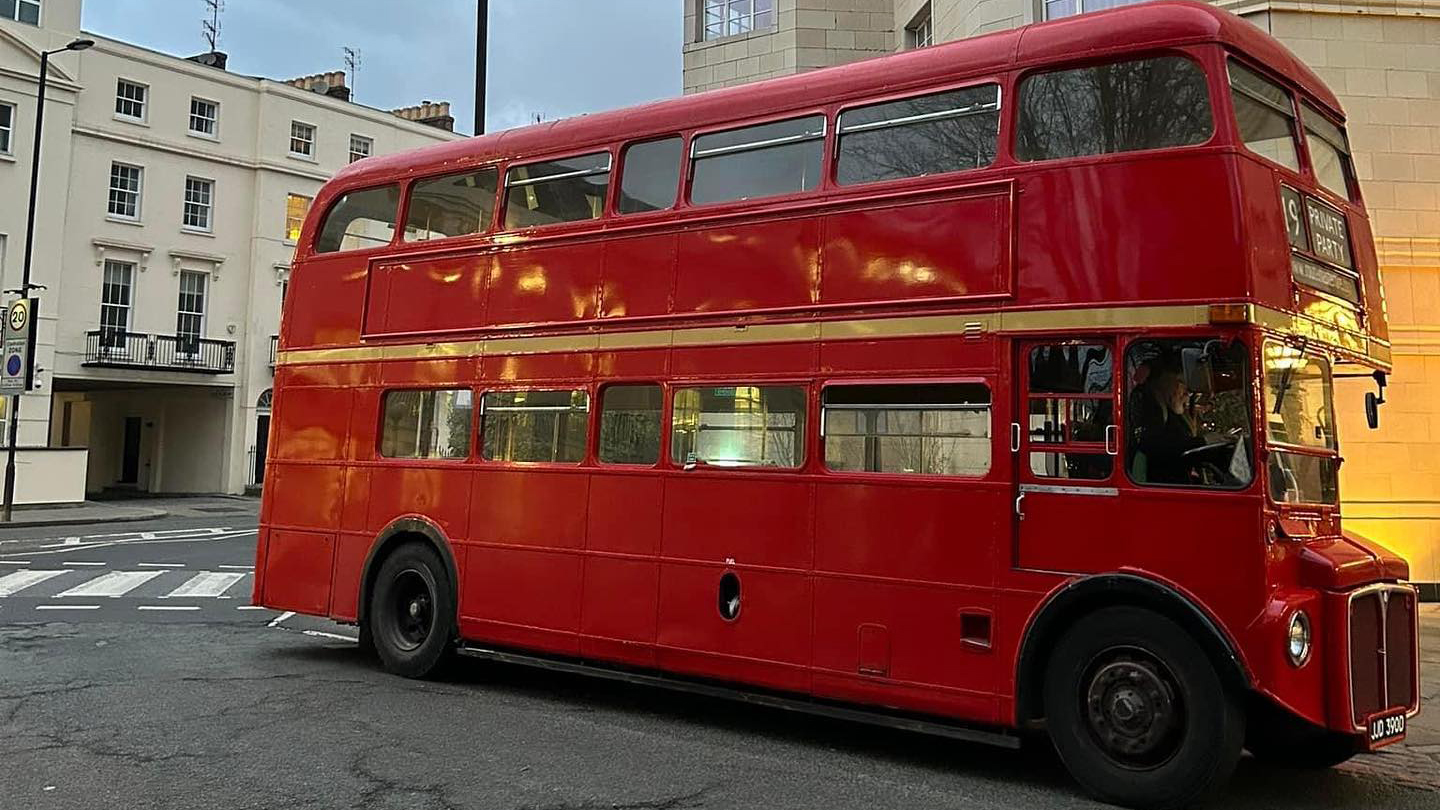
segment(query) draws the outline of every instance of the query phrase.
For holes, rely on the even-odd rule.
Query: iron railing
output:
[[[86,352],[84,366],[131,368],[216,374],[233,373],[235,364],[235,342],[189,336],[155,335],[112,329],[100,329],[86,332]]]

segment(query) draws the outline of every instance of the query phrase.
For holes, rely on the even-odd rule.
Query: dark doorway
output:
[[[138,484],[142,422],[141,417],[125,417],[124,426],[121,473],[118,483],[132,485]]]
[[[257,416],[257,428],[254,465],[254,483],[258,485],[262,484],[264,479],[264,471],[268,448],[268,436],[271,416],[267,413],[262,413]]]

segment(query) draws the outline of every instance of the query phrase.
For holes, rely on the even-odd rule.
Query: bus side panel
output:
[[[653,665],[659,578],[658,554],[661,536],[663,481],[655,471],[631,472],[617,470],[592,474],[589,495],[581,613],[582,649],[585,656],[619,660],[632,664]]]
[[[599,317],[611,317],[664,315],[670,311],[674,289],[678,239],[675,233],[614,239],[604,243]]]
[[[672,475],[665,481],[658,638],[662,665],[713,676],[737,679],[790,690],[808,691],[811,636],[811,484],[786,476],[731,471],[717,472],[691,471]],[[720,613],[722,579],[728,573],[739,578],[740,613],[731,621]]]
[[[471,328],[485,323],[488,283],[491,273],[492,255],[466,255],[429,259],[403,259],[399,261],[374,262],[369,269],[370,286],[365,324],[366,334]]]
[[[984,191],[947,199],[931,199],[905,205],[892,205],[830,215],[825,222],[826,238],[821,296],[823,303],[848,303],[1004,294],[1011,292],[1010,250],[1011,240],[1011,210],[1008,184],[998,184]]]
[[[370,528],[368,503],[372,467],[350,467],[345,470],[343,483],[344,503],[337,543],[332,581],[331,618],[340,621],[354,621],[358,616],[361,580],[365,562],[376,539],[376,533]]]
[[[578,655],[583,545],[586,521],[583,509],[588,500],[589,475],[584,471],[531,469],[481,469],[474,474],[469,520],[467,562],[459,609],[467,632],[489,640]]]
[[[676,314],[809,305],[818,301],[820,221],[812,216],[789,219],[763,221],[685,232],[679,236],[677,278],[673,309]]]
[[[366,260],[350,252],[310,257],[294,269],[290,278],[285,306],[286,319],[282,332],[283,348],[287,350],[320,346],[352,345],[359,341],[368,285],[368,274],[356,271],[364,267]]]
[[[572,244],[522,248],[496,254],[490,281],[489,306],[485,319],[488,325],[559,322],[594,319],[596,313],[600,279],[600,262],[596,261],[597,245],[589,241]]]
[[[816,517],[815,666],[839,676],[955,690],[943,697],[931,694],[930,701],[960,701],[949,706],[949,713],[963,713],[988,704],[1000,673],[992,651],[994,602],[992,589],[997,545],[1007,536],[1009,499],[1004,485],[969,481],[946,486],[919,486],[905,481],[818,484]],[[879,652],[864,650],[867,638],[884,640]]]
[[[1048,306],[1099,303],[1110,307],[1133,302],[1205,301],[1240,297],[1247,289],[1247,264],[1238,211],[1223,158],[1201,152],[1107,161],[1091,160],[1021,175],[1017,219],[1018,247],[1018,299],[1028,305]],[[1205,239],[1196,239],[1197,223],[1204,223]]]

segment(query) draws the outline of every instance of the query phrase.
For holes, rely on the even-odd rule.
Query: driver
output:
[[[1154,483],[1183,484],[1191,483],[1197,459],[1184,455],[1189,451],[1205,446],[1205,440],[1198,435],[1196,421],[1188,409],[1189,391],[1180,371],[1172,366],[1160,365],[1152,368],[1141,388],[1137,403],[1138,449],[1146,455],[1148,466],[1147,479]]]

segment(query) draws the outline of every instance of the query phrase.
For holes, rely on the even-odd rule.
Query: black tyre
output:
[[[1363,740],[1352,735],[1341,734],[1316,726],[1267,703],[1252,709],[1247,727],[1246,747],[1258,761],[1275,766],[1300,769],[1323,770],[1345,762],[1363,750]]]
[[[455,595],[446,567],[435,550],[427,544],[416,542],[400,546],[385,558],[376,577],[367,613],[366,632],[384,668],[389,672],[411,678],[422,678],[435,674],[451,652],[455,637]]]
[[[1044,681],[1044,701],[1049,735],[1067,769],[1082,786],[1105,802],[1157,810],[1194,806],[1218,790],[1230,777],[1238,761],[1245,736],[1245,716],[1237,697],[1227,688],[1202,649],[1179,625],[1152,611],[1128,607],[1105,608],[1080,619],[1059,642],[1051,656]]]

